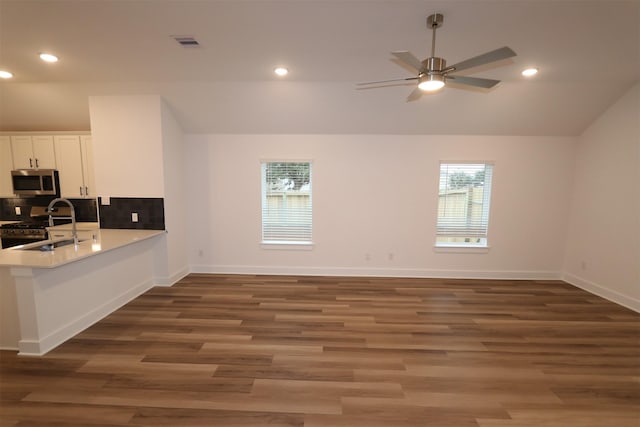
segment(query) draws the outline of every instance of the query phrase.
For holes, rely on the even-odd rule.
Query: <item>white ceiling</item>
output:
[[[0,68],[14,72],[15,78],[0,82],[0,130],[89,130],[88,95],[160,94],[166,101],[187,133],[287,133],[577,135],[640,78],[640,1],[488,0],[459,1],[377,0],[66,0],[0,0]],[[449,65],[507,44],[519,55],[512,60],[468,74],[503,80],[496,88],[485,92],[448,88],[414,102],[404,102],[413,86],[398,86],[356,91],[357,82],[412,76],[391,60],[390,51],[409,50],[422,60],[429,55],[431,35],[424,21],[431,12],[444,13],[444,25],[437,33],[436,56],[444,57]],[[170,35],[192,35],[201,43],[201,48],[182,48]],[[36,55],[47,50],[61,57],[57,64],[44,64]],[[540,67],[539,76],[528,80],[519,74],[527,65]],[[272,69],[281,64],[292,70],[284,80],[273,75]]]

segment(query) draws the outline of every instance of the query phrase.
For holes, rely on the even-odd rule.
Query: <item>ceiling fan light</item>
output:
[[[531,77],[537,74],[538,72],[538,68],[527,68],[522,71],[521,74],[526,77]]]
[[[418,84],[418,88],[424,91],[428,91],[430,92],[438,90],[445,86],[444,77],[438,74],[433,74],[431,75],[426,75],[420,78],[420,83]]]

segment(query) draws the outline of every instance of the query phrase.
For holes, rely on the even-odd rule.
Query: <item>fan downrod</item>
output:
[[[432,29],[432,36],[431,57],[435,57],[436,32],[436,29],[442,26],[443,20],[443,14],[435,13],[427,17],[427,27]]]

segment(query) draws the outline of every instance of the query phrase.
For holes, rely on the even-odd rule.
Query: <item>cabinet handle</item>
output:
[[[36,157],[35,162],[36,168],[39,168],[39,163],[37,158]]]
[[[88,196],[89,195],[88,186],[85,186],[85,196]]]
[[[79,193],[82,197],[83,193],[83,189],[81,185],[79,188]]]
[[[30,160],[30,168],[33,168],[33,159],[32,158],[28,159]]]

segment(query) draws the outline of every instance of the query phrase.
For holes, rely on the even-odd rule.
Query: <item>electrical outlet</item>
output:
[[[138,223],[138,213],[136,212],[132,212],[131,217],[132,222],[136,223],[137,221]]]
[[[15,215],[20,216],[21,214],[21,207],[17,206],[15,208]]]

